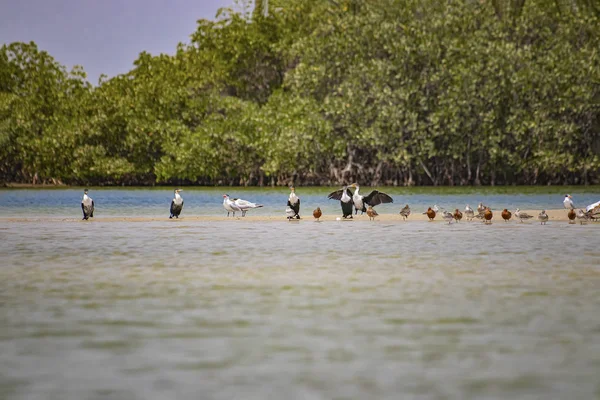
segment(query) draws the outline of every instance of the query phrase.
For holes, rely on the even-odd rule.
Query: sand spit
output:
[[[0,217],[0,224],[4,222],[58,222],[91,223],[132,222],[134,223],[155,222],[160,221],[174,223],[183,222],[206,222],[237,221],[249,223],[254,222],[271,222],[302,223],[315,221],[310,212],[305,211],[301,220],[287,221],[284,215],[276,216],[249,215],[245,217],[227,217],[223,215],[202,216],[184,215],[180,218],[170,220],[166,217],[148,217],[138,216],[130,217],[108,216],[104,217],[100,215],[88,221],[83,221],[79,218],[37,217]],[[428,217],[420,211],[411,214],[405,222],[400,214],[381,214],[377,217],[375,222],[382,222],[409,223],[417,221],[428,221]],[[356,215],[353,219],[336,221],[340,214],[325,214],[320,218],[321,222],[369,223],[368,215]],[[558,209],[556,210],[547,210],[550,222],[568,222],[567,210]],[[522,210],[535,217],[524,223],[531,224],[539,223],[537,216],[541,210]],[[494,210],[493,223],[505,223],[500,214],[502,210]],[[439,212],[433,223],[446,223]],[[509,223],[521,223],[513,216]],[[482,223],[477,218],[470,223]],[[461,223],[468,223],[463,216]]]

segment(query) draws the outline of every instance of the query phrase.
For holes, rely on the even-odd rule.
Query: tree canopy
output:
[[[10,43],[0,48],[0,181],[84,184],[179,184],[238,185],[336,184],[357,180],[365,184],[418,185],[580,184],[600,183],[600,5],[588,0],[269,0],[268,11],[259,3],[252,14],[236,8],[221,9],[214,20],[200,20],[188,43],[180,43],[171,55],[140,53],[130,72],[90,85],[82,68],[66,69],[33,43]]]

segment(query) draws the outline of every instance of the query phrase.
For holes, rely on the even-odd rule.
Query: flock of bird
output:
[[[392,197],[375,189],[366,195],[361,195],[359,184],[353,183],[329,194],[328,199],[340,201],[342,216],[336,219],[352,219],[360,210],[361,214],[366,212],[370,220],[374,220],[378,215],[374,207],[380,204],[393,203]],[[449,223],[461,221],[464,215],[466,221],[471,221],[476,218],[489,225],[493,218],[493,212],[491,208],[480,202],[476,209],[477,213],[467,204],[463,212],[458,209],[451,212],[437,206],[429,207],[424,213],[432,222],[440,212],[443,219]],[[591,220],[595,221],[600,219],[600,201],[586,207],[586,212],[582,209],[576,209],[571,195],[567,194],[563,201],[564,208],[568,210],[569,223],[575,223],[576,218],[582,224]],[[263,207],[263,205],[237,198],[230,198],[228,194],[223,194],[223,206],[229,216],[235,217],[237,211],[243,218],[249,210]],[[290,187],[290,192],[285,212],[288,220],[300,219],[300,199],[296,193],[294,187]],[[179,217],[183,209],[184,201],[180,194],[183,189],[175,189],[173,198],[170,207],[170,219]],[[94,201],[88,194],[88,189],[85,189],[81,205],[84,221],[94,217]],[[517,208],[514,214],[504,208],[500,214],[504,221],[508,222],[513,216],[522,222],[535,217]],[[546,210],[542,210],[537,217],[541,224],[545,225],[549,218]],[[411,210],[408,204],[401,209],[400,214],[405,221],[411,214]],[[313,212],[313,216],[318,222],[322,215],[322,210],[318,207]],[[350,188],[355,189],[353,193]]]

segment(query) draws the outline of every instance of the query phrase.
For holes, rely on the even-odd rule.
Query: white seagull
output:
[[[572,196],[568,194],[566,194],[564,199],[563,201],[563,205],[565,209],[573,209],[575,208],[574,204],[572,200]]]
[[[234,199],[234,203],[238,206],[242,213],[242,217],[244,217],[249,209],[259,208],[263,207],[263,205],[250,202],[245,200],[239,199]]]
[[[179,193],[183,189],[175,189],[174,192],[174,198],[171,203],[170,210],[170,214],[169,219],[172,219],[174,217],[178,219],[179,216],[182,210],[184,202],[182,198]]]
[[[88,218],[92,218],[95,216],[93,215],[94,209],[94,202],[92,198],[88,196],[88,188],[84,189],[84,194],[82,199],[81,206],[83,214],[83,220],[88,220]]]
[[[533,218],[533,216],[519,210],[521,209],[517,208],[514,214],[516,218],[520,219],[520,220],[522,223],[525,218],[525,220]]]
[[[540,223],[545,225],[549,218],[549,217],[545,210],[541,210],[543,211],[540,213],[539,212],[538,218],[540,221]]]
[[[581,209],[580,208],[577,212],[576,216],[578,220],[579,220],[581,225],[585,222],[586,222],[586,224],[589,219],[589,217],[587,213],[586,213]]]
[[[477,208],[478,213],[480,214],[484,213],[487,207],[482,204],[484,203],[480,202]]]
[[[468,221],[472,221],[472,220],[474,217],[474,212],[472,208],[467,204],[464,211],[465,216],[467,220]]]
[[[443,219],[447,220],[449,225],[452,221],[454,219],[454,215],[452,213],[445,210],[443,210]]]
[[[242,212],[242,211],[239,206],[236,205],[234,201],[231,200],[227,194],[222,195],[224,199],[223,201],[223,205],[224,209],[228,212],[227,216],[229,217],[229,213],[233,213],[233,217],[235,217],[235,213],[238,212]]]

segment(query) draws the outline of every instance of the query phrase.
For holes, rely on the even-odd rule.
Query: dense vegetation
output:
[[[117,184],[186,183],[239,185],[332,184],[355,181],[367,184],[414,185],[583,184],[600,182],[600,5],[591,0],[270,0],[268,16],[259,7],[248,13],[249,4],[221,10],[215,20],[200,20],[189,44],[179,44],[174,55],[140,54],[131,72],[109,79],[102,77],[96,87],[88,83],[81,67],[68,71],[33,43],[11,43],[0,49],[0,181]]]

